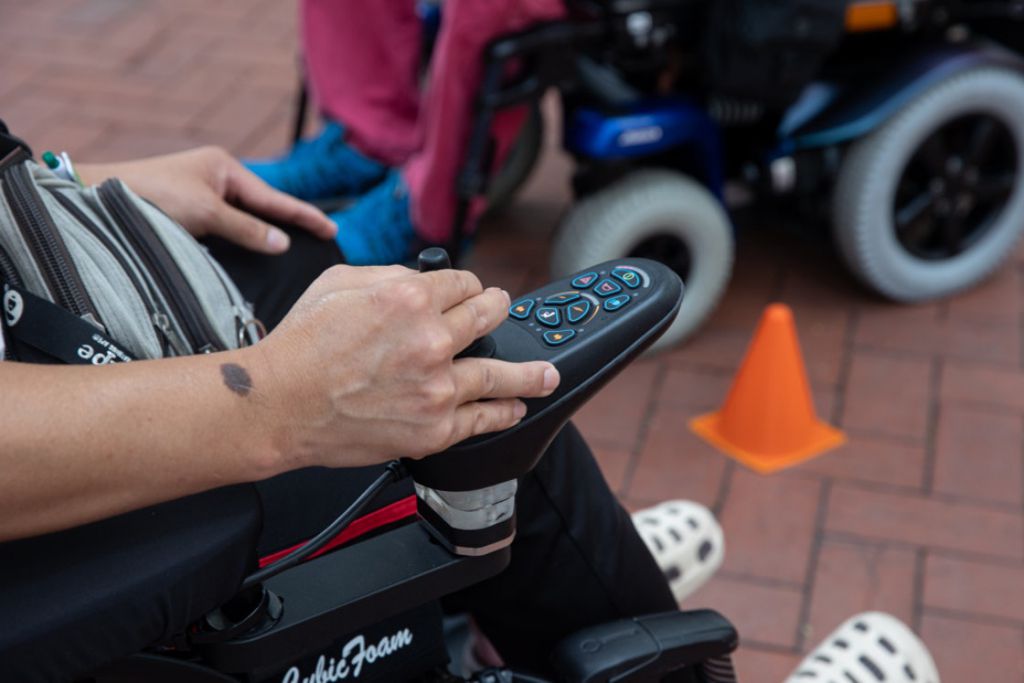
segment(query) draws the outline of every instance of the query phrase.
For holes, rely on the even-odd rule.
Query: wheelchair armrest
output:
[[[481,557],[455,556],[435,541],[419,522],[408,524],[293,567],[267,581],[264,586],[284,601],[283,613],[273,626],[202,647],[204,658],[218,670],[239,673],[271,668],[288,659],[314,653],[328,646],[340,636],[358,631],[496,575],[507,566],[511,555],[510,547]]]
[[[587,683],[611,680],[656,680],[661,675],[731,653],[738,644],[737,632],[728,620],[712,610],[696,610],[685,612],[671,612],[626,619],[585,629],[568,637],[557,646],[553,654],[553,664],[563,680],[575,683]]]

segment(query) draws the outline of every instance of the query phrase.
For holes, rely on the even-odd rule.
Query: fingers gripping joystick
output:
[[[451,261],[446,250],[439,247],[431,247],[421,251],[418,256],[418,268],[421,273],[447,269],[451,269]],[[493,338],[488,335],[476,340],[469,346],[458,354],[457,358],[473,357],[490,358],[495,355],[495,344]]]
[[[682,302],[683,286],[676,274],[662,264],[644,259],[626,258],[593,266],[514,300],[507,319],[488,336],[477,340],[458,356],[462,358],[489,357],[514,362],[545,360],[555,365],[562,380],[556,390],[546,397],[526,400],[527,414],[517,425],[505,431],[473,437],[422,460],[405,463],[416,482],[420,515],[437,538],[456,553],[467,555],[485,554],[509,544],[515,532],[514,496],[517,479],[533,468],[558,432],[575,411],[661,335],[671,323]],[[435,248],[420,253],[420,269],[424,271],[449,267],[446,252]]]

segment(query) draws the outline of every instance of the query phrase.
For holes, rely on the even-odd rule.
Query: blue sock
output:
[[[329,216],[339,226],[336,240],[349,265],[387,265],[404,262],[409,258],[416,238],[414,227],[411,219],[408,190],[398,170],[391,172],[388,177],[349,208],[334,213]]]
[[[274,158],[263,160],[248,160],[244,162],[247,168],[273,187],[296,197],[309,201],[356,195],[373,186],[384,178],[388,171],[388,167],[365,156],[345,141],[345,128],[337,122],[328,121],[316,137],[298,142],[289,152]]]

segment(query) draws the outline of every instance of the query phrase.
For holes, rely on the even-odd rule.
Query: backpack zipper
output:
[[[0,244],[0,277],[5,282],[15,287],[24,288],[23,282],[14,264],[7,251]]]
[[[51,296],[62,307],[102,328],[102,322],[74,264],[64,242],[31,182],[28,169],[21,163],[6,169],[3,187],[4,194],[12,210],[15,221],[39,266]]]
[[[220,283],[226,299],[231,302],[236,326],[236,336],[239,346],[243,346],[243,334],[249,339],[249,343],[253,344],[260,340],[262,336],[256,336],[248,332],[247,328],[253,325],[257,325],[264,330],[263,336],[265,336],[265,329],[262,322],[252,315],[244,316],[242,313],[245,306],[252,307],[243,300],[239,303],[233,294],[228,283],[229,276],[224,272],[222,267],[207,251],[206,255],[211,267]],[[168,221],[175,222],[163,209],[142,197],[151,208],[165,217]]]
[[[149,284],[139,279],[134,268],[123,254],[121,245],[115,245],[116,237],[107,236],[84,211],[60,191],[51,189],[50,192],[57,202],[97,239],[119,264],[144,302],[154,328],[159,331],[164,341],[164,355],[167,355],[167,343],[173,348],[177,355],[190,355],[187,344],[180,334],[171,324],[167,314],[160,310]]]
[[[142,260],[170,306],[172,315],[181,323],[187,341],[197,354],[224,350],[224,346],[217,340],[217,336],[202,313],[202,307],[194,291],[163,243],[153,230],[139,210],[125,195],[120,180],[112,179],[104,182],[98,189],[98,194],[102,202]]]

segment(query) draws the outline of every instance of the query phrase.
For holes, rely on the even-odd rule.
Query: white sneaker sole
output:
[[[723,532],[710,510],[695,502],[684,500],[670,500],[653,507],[639,511],[632,515],[634,524],[668,581],[674,597],[680,602],[701,587],[721,565],[724,558],[725,545]]]
[[[877,612],[866,612],[850,618],[828,637],[798,666],[785,683],[912,683],[940,683],[938,672],[928,649],[906,625],[888,614]]]

